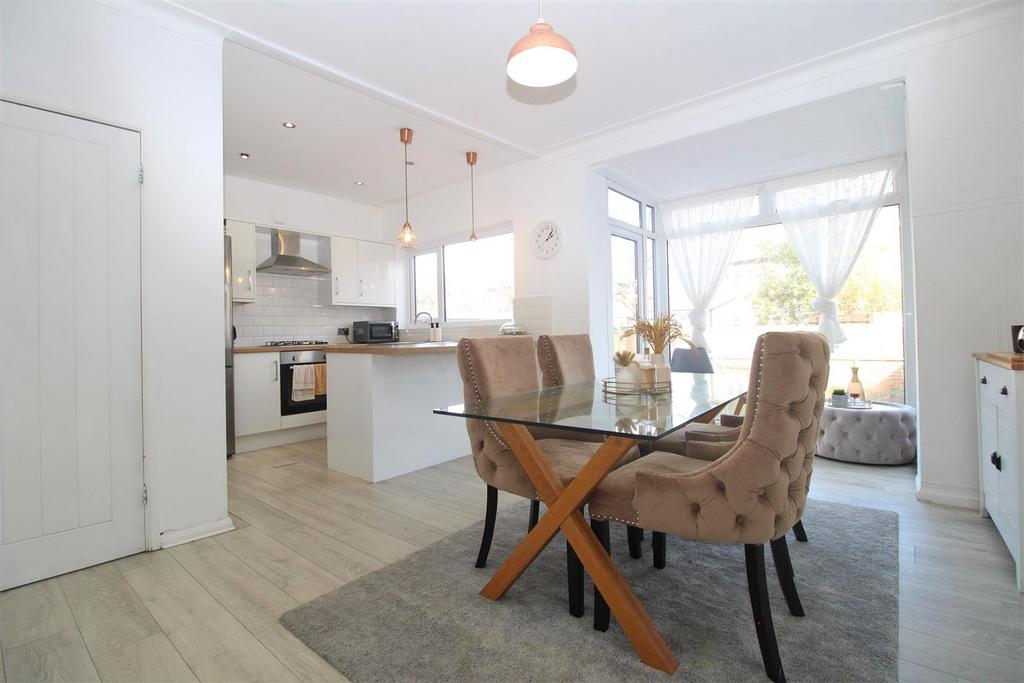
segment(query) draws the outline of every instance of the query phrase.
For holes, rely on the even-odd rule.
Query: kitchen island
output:
[[[326,348],[329,395],[327,414],[328,467],[369,482],[377,482],[466,455],[470,451],[465,426],[455,421],[442,419],[431,412],[435,407],[462,402],[462,387],[456,357],[457,344],[453,342],[331,345]]]

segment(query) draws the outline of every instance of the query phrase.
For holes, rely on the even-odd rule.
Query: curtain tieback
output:
[[[814,298],[811,304],[813,309],[825,316],[837,317],[839,313],[839,308],[835,299],[829,298],[824,298],[819,296]]]

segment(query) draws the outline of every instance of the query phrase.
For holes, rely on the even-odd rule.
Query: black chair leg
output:
[[[746,568],[748,587],[754,621],[763,662],[768,678],[776,683],[783,683],[785,679],[772,619],[767,585],[763,545],[746,544],[745,549]]]
[[[798,594],[794,579],[794,574],[785,534],[770,543],[775,566],[780,585],[790,612],[794,616],[802,617],[805,615]]]
[[[640,559],[642,556],[642,551],[643,529],[636,527],[627,525],[627,535],[629,554],[632,559]]]
[[[666,535],[664,532],[652,531],[653,565],[655,569],[664,569],[666,565]]]
[[[610,610],[595,584],[594,589],[594,622],[593,626],[595,630],[605,632],[608,630],[610,622]],[[599,520],[591,519],[591,528],[606,551],[610,554],[610,535],[609,522],[605,520]]]
[[[807,542],[808,540],[806,533],[802,524],[802,519],[793,526],[793,530],[795,538],[798,542]]]
[[[495,487],[488,485],[487,490],[485,521],[483,534],[476,564],[476,568],[485,568],[492,540],[497,510],[498,495],[498,491]]]
[[[528,532],[533,530],[537,523],[539,518],[540,501],[536,500],[531,500],[529,517],[528,528]]]
[[[583,566],[571,544],[566,540],[566,554],[569,600],[569,611],[572,616],[578,618],[582,617],[585,613],[584,602],[584,571]]]

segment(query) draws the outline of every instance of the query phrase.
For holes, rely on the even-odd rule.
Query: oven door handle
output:
[[[273,360],[274,368],[274,380],[275,382],[279,381],[279,361],[275,360],[274,362]]]

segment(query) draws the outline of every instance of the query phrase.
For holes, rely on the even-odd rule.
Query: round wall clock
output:
[[[554,256],[559,250],[562,244],[562,233],[559,227],[553,221],[542,221],[536,225],[532,232],[530,242],[531,248],[535,256],[542,259],[548,259]]]

